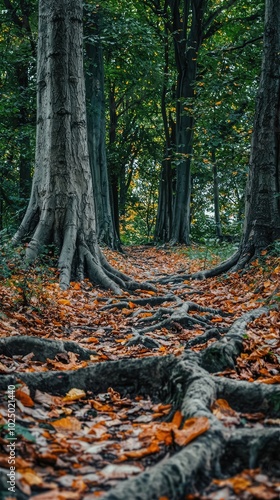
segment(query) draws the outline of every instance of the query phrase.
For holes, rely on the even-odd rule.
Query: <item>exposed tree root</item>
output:
[[[249,266],[251,262],[258,258],[265,247],[264,245],[257,246],[249,242],[247,245],[241,244],[236,252],[230,257],[213,268],[191,274],[182,272],[177,274],[165,276],[153,281],[153,283],[168,284],[173,284],[173,289],[178,289],[176,285],[186,280],[201,280],[213,277],[215,277],[227,272],[235,272],[243,270]]]
[[[97,354],[94,351],[80,347],[78,344],[72,341],[67,341],[43,339],[37,337],[21,336],[14,336],[12,337],[0,338],[0,354],[10,357],[17,355],[21,355],[24,356],[31,353],[34,353],[33,360],[46,361],[47,358],[52,359],[58,354],[72,352],[78,355],[81,360],[89,360],[91,355]]]
[[[211,319],[216,315],[225,315],[222,311],[211,308],[201,306],[193,302],[189,301],[185,302],[177,296],[173,296],[173,300],[177,302],[175,307],[161,307],[156,310],[149,311],[152,315],[148,317],[141,318],[138,324],[149,324],[149,326],[131,330],[135,336],[128,342],[128,345],[132,345],[136,343],[142,343],[147,340],[142,338],[147,333],[163,328],[170,328],[173,326],[177,327],[178,329],[191,328],[195,325],[198,325],[203,328],[209,328],[211,325]],[[205,313],[205,315],[191,314],[191,313],[196,311],[199,313]],[[166,296],[164,301],[167,301],[168,296]],[[136,312],[135,315],[140,314]]]
[[[251,321],[262,315],[267,313],[267,308],[261,307],[246,313],[236,320],[230,328],[226,335],[220,340],[214,343],[201,352],[202,362],[203,366],[209,371],[214,372],[220,371],[228,367],[234,368],[235,364],[235,358],[242,352],[243,342],[243,337],[245,333],[246,325]]]
[[[0,388],[3,390],[20,379],[28,385],[32,396],[36,389],[50,393],[63,395],[73,387],[96,393],[105,392],[111,386],[123,395],[149,395],[152,399],[173,404],[173,412],[179,409],[185,419],[201,416],[209,418],[210,427],[208,431],[183,448],[178,447],[174,442],[174,453],[136,477],[124,481],[103,496],[107,500],[143,499],[152,500],[165,496],[171,500],[182,500],[186,494],[201,491],[213,477],[222,477],[235,474],[243,469],[261,466],[267,469],[269,464],[273,464],[273,474],[280,474],[279,463],[280,430],[278,426],[250,429],[246,427],[234,428],[224,427],[211,410],[213,404],[216,399],[226,399],[235,410],[252,413],[261,412],[268,417],[279,417],[280,407],[280,387],[267,384],[242,382],[212,375],[208,372],[220,370],[220,366],[232,366],[235,357],[242,347],[242,337],[247,322],[266,312],[265,307],[245,314],[234,323],[227,334],[220,340],[200,353],[196,353],[188,350],[180,357],[168,356],[100,363],[96,363],[74,371],[12,374],[0,376]],[[17,337],[2,340],[3,352],[21,352]],[[75,351],[72,342],[63,344],[54,342],[53,354],[59,349]],[[35,340],[27,337],[30,349],[34,348]],[[88,350],[80,349],[80,355],[88,355]],[[44,347],[48,347],[52,341],[44,341]]]

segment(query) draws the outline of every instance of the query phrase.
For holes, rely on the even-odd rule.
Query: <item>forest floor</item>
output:
[[[2,382],[0,396],[0,491],[4,491],[4,478],[10,470],[11,449],[8,443],[15,442],[16,458],[16,493],[2,493],[2,498],[44,500],[89,500],[102,497],[121,482],[161,463],[208,431],[210,422],[202,416],[184,421],[182,413],[174,404],[146,394],[119,394],[112,379],[105,391],[96,392],[94,385],[86,391],[78,387],[65,388],[64,394],[30,387],[23,374],[56,373],[57,381],[63,372],[75,371],[101,363],[168,356],[180,358],[188,348],[197,353],[216,343],[239,318],[249,311],[266,307],[266,312],[249,321],[242,339],[243,348],[232,365],[214,372],[216,377],[269,385],[280,384],[280,327],[279,302],[280,259],[266,252],[243,273],[234,273],[202,281],[194,280],[172,285],[172,276],[183,271],[191,273],[217,265],[219,256],[200,247],[168,249],[143,246],[125,248],[125,255],[105,250],[109,263],[140,282],[156,280],[165,275],[171,275],[170,284],[156,285],[158,292],[138,290],[130,294],[126,291],[120,298],[87,282],[73,283],[68,291],[59,290],[56,269],[36,266],[28,272],[21,270],[11,261],[6,264],[12,274],[2,278],[0,286],[0,379],[11,386],[9,375],[17,376],[15,395],[15,428],[9,424],[7,412],[9,394]],[[198,499],[207,500],[256,499],[271,500],[280,498],[280,477],[275,472],[279,468],[280,456],[272,471],[258,467],[242,468],[232,475],[218,475],[200,492],[193,491],[183,496],[187,500]],[[280,415],[268,416],[257,408],[249,412],[237,410],[225,399],[219,398],[212,402],[211,412],[225,429],[258,431],[265,428],[279,429]],[[173,312],[187,301],[189,305],[187,313],[189,321],[180,321]],[[44,341],[57,341],[48,353]],[[61,341],[74,341],[82,350],[70,344],[63,345]],[[9,441],[12,428],[16,440]],[[169,500],[164,493],[158,500]],[[202,308],[192,309],[193,303]],[[144,376],[153,378],[153,372]]]

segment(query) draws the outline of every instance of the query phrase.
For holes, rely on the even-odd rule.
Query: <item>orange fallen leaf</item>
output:
[[[182,413],[178,410],[177,410],[174,415],[172,421],[173,424],[178,428],[179,428],[182,422],[183,418],[183,417]]]
[[[87,339],[87,343],[99,343],[99,339],[95,337],[90,337]]]
[[[112,412],[113,410],[114,409],[110,406],[106,404],[103,404],[95,400],[89,400],[90,404],[95,408],[95,410],[99,411],[108,412]]]
[[[250,485],[252,484],[250,480],[240,475],[234,477],[220,480],[214,479],[213,482],[215,484],[222,487],[225,486],[229,486],[234,490],[235,494],[239,494],[243,491],[247,490]]]
[[[123,308],[122,311],[123,314],[127,316],[132,314],[133,311],[132,310],[127,308]]]
[[[70,300],[66,299],[58,299],[57,302],[62,305],[71,305],[71,304]]]
[[[248,360],[256,360],[265,356],[272,351],[270,346],[262,346],[260,347],[254,351],[248,356]]]
[[[236,411],[232,409],[227,401],[223,399],[217,399],[214,403],[212,407],[213,414],[217,416],[221,413],[224,415],[236,416]]]
[[[24,391],[20,389],[17,389],[15,393],[16,398],[21,401],[22,404],[27,407],[32,407],[34,406],[34,402],[30,396]]]
[[[210,427],[210,423],[207,417],[193,417],[193,418],[186,420],[184,424],[183,429],[179,430],[175,429],[174,432],[175,442],[180,446],[184,446],[186,445],[200,435],[206,432]]]
[[[257,383],[262,383],[271,384],[280,383],[280,375],[274,375],[276,376],[265,378],[261,378],[256,380]]]
[[[150,312],[144,312],[142,313],[141,313],[137,316],[140,318],[145,318],[150,317],[154,314]]]
[[[148,455],[155,453],[156,453],[161,450],[160,449],[159,445],[154,440],[147,448],[143,448],[138,450],[130,451],[126,451],[119,459],[119,461],[124,461],[131,458],[132,459],[140,459]]]
[[[52,426],[53,426],[57,429],[55,430],[79,431],[81,428],[81,423],[77,418],[68,416],[66,417],[52,422]]]

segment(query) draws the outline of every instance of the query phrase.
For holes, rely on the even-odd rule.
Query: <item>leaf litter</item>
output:
[[[38,391],[32,399],[27,385],[20,383],[16,391],[17,407],[17,487],[27,496],[37,500],[71,499],[92,498],[100,496],[119,481],[136,474],[186,445],[209,428],[208,418],[199,417],[183,422],[181,412],[174,412],[171,406],[152,401],[144,395],[135,398],[123,397],[110,387],[105,394],[90,394],[73,387],[63,398]],[[120,359],[172,354],[179,356],[184,350],[187,342],[203,333],[202,327],[184,328],[175,323],[169,328],[151,331],[150,336],[159,342],[159,349],[150,349],[141,344],[128,346],[134,325],[141,319],[152,317],[150,304],[138,306],[134,300],[153,297],[154,292],[139,290],[132,296],[125,292],[122,299],[128,302],[127,307],[104,309],[105,304],[117,304],[120,299],[91,285],[88,281],[72,284],[69,290],[61,291],[56,282],[56,276],[48,277],[38,287],[35,272],[34,279],[29,282],[29,304],[23,304],[22,289],[16,285],[20,275],[8,286],[4,281],[0,286],[0,337],[25,335],[54,340],[72,340],[92,351],[89,361],[81,361],[78,355],[72,352],[57,354],[54,359],[34,360],[34,354],[8,356],[0,354],[0,374],[31,372],[55,370],[75,370],[93,363]],[[228,369],[218,374],[229,378],[277,385],[280,380],[280,317],[277,308],[280,268],[278,259],[267,256],[265,267],[258,263],[245,274],[233,273],[226,277],[213,278],[206,281],[187,281],[172,292],[176,295],[184,294],[186,289],[193,290],[191,299],[200,305],[220,309],[229,315],[211,318],[214,326],[227,327],[245,312],[266,303],[271,307],[269,315],[261,316],[249,324],[244,339],[244,350],[237,359],[235,369]],[[188,272],[195,272],[201,268],[201,259],[188,261],[182,252],[142,247],[130,247],[125,256],[106,250],[111,264],[141,281],[165,274],[176,273],[188,267]],[[213,480],[203,496],[188,495],[186,499],[197,498],[206,499],[257,498],[270,499],[279,498],[280,484],[257,470],[244,471],[233,478]],[[279,425],[279,419],[267,419],[261,414],[244,414],[234,411],[224,399],[213,403],[212,413],[227,427]],[[1,443],[0,465],[7,468],[7,406],[4,393],[0,407]],[[193,349],[199,351],[215,341],[211,339],[205,343],[196,345]],[[159,294],[165,295],[172,285],[158,286]]]

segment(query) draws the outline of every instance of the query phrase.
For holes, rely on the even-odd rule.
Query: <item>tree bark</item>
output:
[[[193,148],[194,114],[193,113],[194,85],[196,78],[198,53],[202,40],[203,20],[206,4],[205,0],[192,0],[191,5],[191,15],[190,12],[190,3],[186,2],[183,13],[182,20],[180,18],[180,11],[175,8],[173,12],[173,21],[175,52],[175,58],[178,72],[177,83],[176,110],[176,148],[177,156],[176,179],[176,189],[174,205],[171,243],[181,243],[190,244],[190,211],[191,189],[191,160]],[[191,21],[191,27],[187,36],[187,26]]]
[[[174,121],[172,119],[171,113],[167,114],[167,102],[169,63],[169,39],[167,26],[165,22],[164,31],[164,56],[165,60],[164,67],[164,78],[161,97],[161,112],[163,121],[165,137],[165,145],[164,158],[162,162],[159,187],[158,206],[154,238],[156,242],[166,242],[170,241],[172,232],[172,221],[174,197],[173,192],[173,186],[175,178],[175,170],[172,166],[172,158],[174,162],[174,150],[176,142],[176,129]]]

